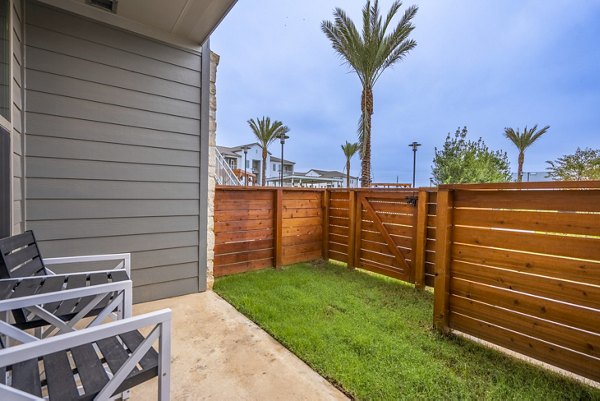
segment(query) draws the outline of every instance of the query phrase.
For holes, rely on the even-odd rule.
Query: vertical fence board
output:
[[[356,249],[356,205],[357,195],[356,191],[348,191],[349,201],[349,225],[348,248],[348,268],[355,268],[360,262],[355,259]]]
[[[282,241],[283,233],[283,189],[277,189],[275,193],[274,202],[274,222],[275,254],[275,267],[278,268],[282,266],[283,252],[283,245]]]
[[[417,212],[416,221],[414,229],[415,242],[414,249],[414,280],[416,288],[423,289],[425,286],[425,262],[426,252],[427,230],[427,204],[429,200],[429,194],[427,191],[421,190],[418,196]]]
[[[451,246],[452,222],[452,193],[448,190],[439,190],[437,196],[437,209],[436,222],[437,234],[436,247],[434,307],[434,327],[443,332],[449,331],[449,305]]]

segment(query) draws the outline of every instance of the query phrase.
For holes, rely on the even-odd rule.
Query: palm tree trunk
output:
[[[350,188],[350,160],[348,157],[346,165],[347,175],[346,179],[347,183],[347,188]]]
[[[262,179],[261,177],[262,185],[262,186],[266,186],[266,167],[267,153],[266,146],[263,146],[262,153],[262,164],[261,173]]]
[[[522,182],[523,174],[524,156],[524,152],[522,150],[519,154],[518,161],[518,175],[517,180],[518,182]]]
[[[361,187],[369,187],[371,183],[371,122],[373,111],[373,95],[372,88],[366,84],[363,88],[361,99],[361,105],[363,125],[362,129],[363,131],[363,139],[361,155],[362,158],[361,163]]]

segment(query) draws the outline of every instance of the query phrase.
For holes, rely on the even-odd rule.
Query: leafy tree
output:
[[[359,143],[349,143],[347,140],[346,143],[340,146],[346,158],[346,169],[347,175],[346,179],[348,189],[350,186],[350,174],[351,158],[356,154],[359,149]]]
[[[322,30],[330,40],[333,48],[358,76],[362,85],[361,108],[361,116],[358,129],[358,136],[361,149],[361,177],[362,186],[369,186],[371,182],[371,120],[373,112],[373,88],[378,79],[386,69],[401,60],[416,46],[416,42],[408,38],[414,27],[411,22],[418,9],[416,6],[408,7],[396,25],[392,26],[392,21],[403,4],[399,1],[394,1],[385,18],[380,15],[378,0],[372,2],[368,0],[362,11],[362,33],[357,29],[355,24],[341,8],[335,8],[333,21],[323,21],[321,25]]]
[[[555,161],[546,161],[551,166],[547,167],[549,176],[556,180],[600,180],[600,149],[595,149],[587,148],[583,150],[577,147],[575,154],[562,156]]]
[[[528,130],[527,125],[521,134],[517,128],[516,132],[513,128],[505,128],[505,137],[509,139],[517,148],[519,152],[518,161],[518,166],[517,181],[522,182],[523,173],[524,155],[527,148],[531,146],[534,142],[547,132],[550,126],[546,126],[538,131],[537,129],[537,125]]]
[[[268,154],[268,147],[271,143],[282,135],[287,133],[291,130],[280,121],[276,120],[272,122],[269,117],[264,117],[261,119],[257,118],[256,120],[252,119],[247,121],[257,140],[262,150],[262,171],[261,175],[262,179],[262,186],[266,186],[266,161]]]
[[[466,140],[468,131],[465,126],[462,130],[458,128],[452,137],[449,133],[441,150],[435,149],[435,155],[432,168],[433,181],[436,185],[456,183],[475,183],[506,182],[511,179],[510,166],[507,154],[501,151],[492,151],[485,144],[481,138],[477,141]]]

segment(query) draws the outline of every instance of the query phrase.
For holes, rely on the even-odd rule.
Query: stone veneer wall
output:
[[[216,115],[217,106],[216,93],[216,82],[217,68],[220,57],[215,53],[211,51],[210,86],[209,121],[209,156],[208,179],[208,207],[207,230],[207,289],[211,290],[214,282],[214,247],[215,243],[214,224],[214,204],[216,180],[216,132],[217,128]]]

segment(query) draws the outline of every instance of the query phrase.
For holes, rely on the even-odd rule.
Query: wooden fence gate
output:
[[[328,258],[345,262],[350,266],[365,269],[419,285],[433,285],[435,253],[435,228],[433,224],[435,217],[435,189],[401,189],[387,190],[358,189],[354,190],[328,190],[326,238],[324,253]]]

